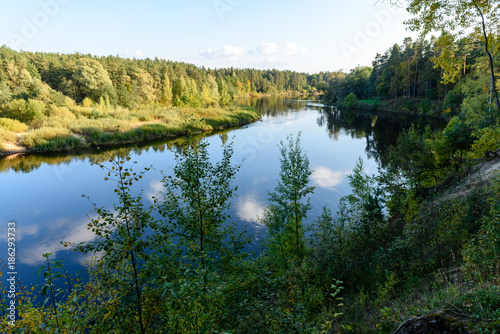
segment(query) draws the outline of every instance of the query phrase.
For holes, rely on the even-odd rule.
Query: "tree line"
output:
[[[491,50],[498,50],[500,42],[497,32],[492,30],[485,36],[481,30],[477,29],[469,33],[457,36],[445,31],[438,37],[432,36],[428,38],[420,37],[415,40],[406,37],[401,44],[396,43],[382,54],[377,54],[372,62],[372,66],[359,66],[347,73],[342,71],[330,72],[322,72],[318,74],[320,87],[327,87],[325,97],[330,102],[342,102],[349,94],[353,94],[360,100],[376,99],[383,101],[413,100],[416,105],[414,109],[418,109],[418,103],[425,99],[423,111],[429,111],[431,103],[439,106],[436,110],[444,115],[453,116],[458,114],[461,108],[498,109],[495,100],[497,80],[492,84],[492,74],[498,73],[500,56],[498,52],[485,53],[485,45]],[[490,68],[490,55],[492,55],[493,67]]]
[[[118,105],[126,108],[137,109],[144,105],[208,107],[227,105],[232,99],[253,94],[284,94],[288,93],[307,94],[316,92],[315,78],[306,73],[287,71],[227,68],[223,69],[209,69],[182,62],[175,62],[157,58],[153,59],[131,59],[114,56],[100,57],[80,53],[70,54],[31,52],[17,52],[3,45],[0,49],[0,104],[4,104],[16,99],[35,100],[62,105],[67,97],[77,103],[89,104],[102,102],[109,105]]]

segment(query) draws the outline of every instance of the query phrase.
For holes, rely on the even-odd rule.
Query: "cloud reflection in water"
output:
[[[326,167],[322,166],[315,168],[310,178],[313,180],[314,185],[320,187],[328,189],[333,189],[342,183],[347,172],[339,171],[334,171]]]

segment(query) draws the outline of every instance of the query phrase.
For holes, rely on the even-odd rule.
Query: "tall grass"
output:
[[[10,142],[15,143],[17,140],[17,135],[15,132],[3,129],[4,128],[0,128],[0,142]]]
[[[70,130],[77,134],[85,135],[89,135],[93,134],[97,132],[122,132],[129,131],[134,127],[129,123],[122,120],[110,118],[103,118],[101,119],[78,119],[70,126]]]
[[[0,118],[0,129],[16,132],[23,132],[28,131],[28,126],[20,121],[8,118]]]
[[[86,147],[86,143],[80,138],[73,136],[66,128],[60,127],[43,127],[35,130],[31,130],[21,138],[21,143],[36,152],[47,152],[67,150],[71,150]]]
[[[139,110],[132,111],[119,107],[113,107],[109,108],[100,106],[90,107],[75,106],[61,107],[52,105],[47,108],[44,116],[30,123],[29,127],[25,124],[16,120],[5,118],[0,118],[0,127],[3,131],[0,136],[0,143],[17,140],[17,135],[13,132],[27,132],[21,136],[21,144],[34,151],[41,152],[72,150],[90,145],[113,145],[159,139],[183,135],[190,133],[198,133],[235,126],[248,123],[259,118],[257,112],[249,107],[242,107],[236,106],[224,108],[169,108],[153,105],[149,105]]]

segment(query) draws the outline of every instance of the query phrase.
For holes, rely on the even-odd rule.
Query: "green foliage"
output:
[[[9,118],[20,121],[24,123],[28,123],[36,119],[43,117],[45,108],[45,104],[41,101],[31,100],[31,99],[27,102],[24,100],[19,100],[17,99],[10,102],[6,105],[5,109],[2,113],[3,117]]]
[[[356,107],[357,103],[357,98],[355,94],[354,93],[350,93],[349,96],[348,94],[344,100],[344,106],[349,109],[353,109]]]
[[[174,170],[174,175],[164,177],[163,182],[166,189],[165,199],[160,205],[159,212],[166,218],[172,230],[168,231],[178,238],[187,249],[187,255],[201,265],[201,269],[205,270],[210,259],[217,258],[222,262],[227,261],[226,257],[228,250],[222,241],[234,234],[234,226],[222,226],[227,222],[228,216],[226,212],[230,205],[229,201],[237,187],[232,186],[232,180],[240,167],[231,163],[233,152],[233,144],[225,145],[222,155],[222,160],[214,165],[210,160],[207,149],[208,143],[204,142],[196,143],[192,141],[185,151],[177,156],[177,164]],[[240,251],[242,246],[236,238],[234,245],[236,251]],[[235,256],[235,252],[229,252],[230,256]]]
[[[460,86],[457,86],[447,94],[443,102],[443,107],[445,114],[449,113],[454,116],[458,114],[463,100],[463,96],[459,89]]]
[[[418,110],[420,113],[428,113],[431,109],[431,105],[428,99],[427,98],[423,100],[419,103]]]
[[[94,208],[98,218],[92,219],[88,226],[97,238],[94,242],[77,244],[77,249],[84,253],[94,253],[105,252],[97,263],[96,272],[100,280],[100,284],[113,290],[118,308],[109,310],[117,313],[114,315],[125,320],[114,324],[118,330],[131,331],[145,333],[144,297],[145,279],[141,274],[145,266],[144,262],[148,257],[148,244],[143,236],[147,228],[151,226],[152,219],[151,210],[144,207],[141,196],[132,196],[130,189],[134,182],[139,181],[148,169],[147,167],[144,172],[137,174],[126,164],[130,163],[130,156],[122,160],[110,160],[111,167],[101,165],[99,166],[109,174],[104,180],[117,182],[117,186],[114,191],[119,201],[119,205],[115,205],[112,211],[107,210],[94,204]],[[138,320],[134,321],[136,315]],[[135,315],[130,317],[130,313]]]
[[[421,185],[433,184],[436,179],[436,173],[437,171],[435,158],[430,147],[430,141],[432,134],[428,128],[423,134],[413,125],[409,130],[401,134],[397,141],[397,145],[389,151],[388,158],[391,162],[388,168],[389,173],[386,176],[386,183],[390,192],[394,194],[398,185],[405,187],[415,188]]]
[[[474,135],[477,139],[472,145],[471,153],[473,158],[480,158],[484,156],[487,151],[491,152],[495,151],[500,148],[500,125],[496,125],[479,130]]]
[[[305,250],[303,221],[311,207],[310,200],[307,196],[313,193],[315,187],[309,186],[310,178],[312,172],[309,168],[309,161],[306,155],[302,151],[300,144],[300,133],[295,140],[291,135],[287,137],[288,142],[286,145],[281,141],[279,146],[281,154],[280,161],[280,171],[278,183],[273,193],[269,192],[269,201],[273,203],[267,208],[263,222],[267,226],[272,245],[278,248],[281,264],[285,266],[291,255],[299,266],[302,261]]]
[[[21,140],[22,144],[26,146],[31,148],[47,143],[47,141],[60,137],[69,136],[69,132],[67,129],[59,127],[43,127],[35,130],[31,130],[23,136]]]
[[[24,132],[28,130],[28,126],[20,121],[8,118],[0,118],[0,128],[1,128],[5,130],[16,132]]]
[[[14,132],[0,128],[0,142],[7,142],[16,143],[17,139],[17,134]]]
[[[8,84],[4,81],[0,81],[0,105],[2,105],[8,102],[12,99],[12,93],[10,88]]]
[[[115,94],[113,85],[108,73],[102,65],[96,60],[85,58],[81,58],[76,61],[75,68],[71,78],[74,80],[76,93],[73,97],[77,102],[83,101],[87,97],[95,101],[96,101],[105,96],[114,96]]]
[[[438,159],[445,164],[451,164],[454,157],[457,151],[460,152],[460,158],[463,157],[463,152],[469,150],[474,141],[473,134],[473,130],[471,126],[464,122],[463,117],[456,116],[450,120],[450,121],[440,135],[436,143],[436,151],[438,155]]]
[[[462,250],[465,264],[464,269],[465,273],[469,279],[481,282],[494,281],[498,282],[500,275],[500,207],[498,200],[500,197],[500,177],[498,174],[494,179],[491,187],[487,191],[489,195],[488,199],[490,206],[489,214],[483,217],[481,229],[474,239],[470,240],[466,247]]]

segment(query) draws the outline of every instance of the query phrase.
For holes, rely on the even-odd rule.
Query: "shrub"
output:
[[[93,109],[89,107],[73,106],[74,107],[70,107],[69,109],[73,114],[79,118],[88,118],[91,116]]]
[[[45,127],[58,128],[56,127],[64,128],[68,128],[73,122],[73,120],[65,118],[59,117],[44,117],[33,121],[30,125],[31,129],[37,129]]]
[[[59,117],[71,120],[75,120],[76,118],[75,114],[70,111],[67,107],[58,107],[53,105],[52,104],[47,111],[47,116],[52,117]]]
[[[86,143],[83,139],[75,137],[68,135],[69,136],[57,137],[46,141],[33,148],[33,151],[43,153],[61,151],[71,151],[87,147]]]
[[[14,132],[0,128],[0,142],[15,142],[17,139],[17,134]]]
[[[83,106],[88,108],[92,106],[93,105],[93,101],[89,98],[87,97],[86,96],[82,102],[82,104]]]
[[[28,130],[28,126],[20,121],[8,118],[0,118],[0,128],[6,130],[16,132],[24,132]]]
[[[443,109],[447,112],[451,112],[452,115],[456,115],[460,111],[460,107],[462,103],[463,99],[463,96],[460,91],[459,86],[458,84],[454,89],[448,92],[448,93],[444,99],[443,105]]]
[[[168,128],[163,124],[159,123],[154,123],[156,124],[149,124],[143,125],[138,129],[136,130],[142,138],[147,139],[152,139],[164,137],[168,132]]]
[[[45,144],[50,140],[60,137],[68,136],[70,135],[69,130],[61,127],[44,127],[35,130],[31,130],[27,133],[21,138],[21,143],[27,147],[31,148]]]
[[[90,134],[98,132],[124,132],[133,129],[131,124],[121,120],[109,118],[104,118],[95,120],[93,119],[80,119],[73,123],[70,127],[71,131],[78,134]]]
[[[500,148],[500,125],[495,125],[497,126],[488,127],[481,130],[475,133],[474,136],[478,138],[472,145],[472,154],[473,158],[478,158],[483,157],[486,151],[494,151]]]
[[[356,107],[357,103],[357,98],[355,94],[353,93],[349,93],[351,94],[347,95],[344,101],[344,106],[349,109],[352,109]]]
[[[426,113],[430,111],[432,106],[427,98],[425,98],[425,99],[421,101],[419,105],[418,110],[421,113]]]
[[[27,123],[40,118],[44,116],[45,104],[41,101],[29,99],[27,103],[25,100],[15,99],[7,104],[5,110],[2,114],[5,117],[18,120],[22,122]]]

